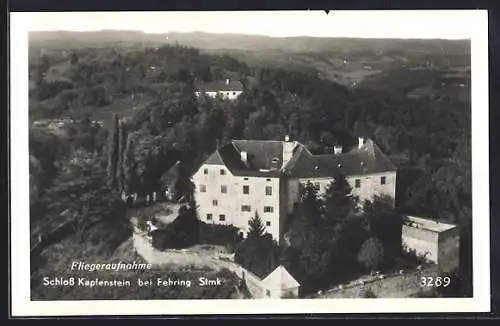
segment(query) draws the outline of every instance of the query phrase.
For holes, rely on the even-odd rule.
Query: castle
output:
[[[361,202],[372,199],[376,195],[387,195],[395,199],[396,177],[396,168],[378,146],[369,138],[359,137],[357,146],[346,151],[341,146],[336,146],[331,154],[314,155],[300,142],[290,140],[288,136],[283,141],[261,140],[234,140],[213,152],[193,175],[192,180],[195,186],[194,196],[198,206],[198,215],[201,222],[231,225],[237,226],[244,237],[248,231],[248,222],[257,212],[262,219],[266,232],[270,233],[277,242],[282,241],[283,230],[287,217],[293,212],[295,205],[299,200],[299,187],[310,182],[317,187],[319,196],[323,193],[328,185],[334,180],[333,176],[338,172],[342,173],[351,186],[353,195],[358,196]]]

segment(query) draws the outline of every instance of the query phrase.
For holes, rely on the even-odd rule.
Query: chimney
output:
[[[277,157],[273,158],[271,162],[271,166],[270,170],[273,171],[278,170],[280,168],[279,163],[279,158],[275,158]]]
[[[335,146],[334,147],[334,154],[341,154],[342,152],[342,148],[343,150],[342,146],[337,145]]]
[[[241,160],[245,163],[247,163],[247,152],[245,151],[241,151]]]
[[[294,154],[294,150],[297,144],[298,143],[294,141],[290,141],[290,137],[288,136],[289,135],[285,136],[285,141],[283,144],[283,150],[282,167],[285,167],[287,163],[291,160]]]
[[[359,149],[363,147],[361,146],[363,146],[365,142],[365,138],[363,137],[358,137],[358,147]]]
[[[226,85],[229,85],[230,81],[230,79],[226,79]]]

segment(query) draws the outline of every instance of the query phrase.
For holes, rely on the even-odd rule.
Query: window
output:
[[[236,95],[236,92],[233,92],[233,95]]]
[[[213,200],[213,202],[212,200],[213,206],[218,206],[218,201],[217,200]]]
[[[244,212],[250,212],[251,210],[251,206],[249,205],[242,205],[241,207],[241,211]]]
[[[271,206],[265,206],[264,208],[264,212],[268,213],[272,213],[273,211],[273,207]]]
[[[221,185],[221,193],[227,193],[227,186],[225,185]]]
[[[212,220],[212,214],[206,214],[206,220]]]
[[[226,173],[227,172],[223,169],[220,170],[220,175],[225,175]]]
[[[204,184],[200,185],[200,192],[206,192],[206,185],[202,185]]]
[[[266,186],[265,191],[266,195],[272,195],[272,187],[270,186]]]
[[[272,180],[268,178],[267,180],[266,178],[266,181],[270,181]]]
[[[244,180],[248,180],[248,178],[244,178]]]
[[[386,177],[384,176],[382,176],[380,180],[381,184],[384,185],[386,184]]]
[[[271,226],[271,222],[270,221],[266,221],[266,226]]]
[[[204,174],[207,175],[208,173],[208,169],[204,169]]]
[[[219,221],[225,221],[225,216],[226,215],[223,214],[219,215]]]
[[[360,179],[356,179],[355,182],[355,188],[360,188],[361,180]]]
[[[249,187],[248,185],[244,185],[243,188],[243,194],[249,194]]]
[[[271,296],[270,292],[271,291],[266,289],[266,296],[269,297]]]

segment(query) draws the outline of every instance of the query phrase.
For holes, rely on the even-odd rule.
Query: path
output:
[[[149,263],[157,267],[168,267],[188,268],[192,270],[208,268],[214,270],[220,270],[226,268],[236,273],[240,278],[242,273],[239,265],[233,262],[219,259],[217,255],[212,255],[202,252],[197,252],[196,250],[186,249],[177,250],[171,249],[164,251],[162,251],[155,249],[143,234],[134,233],[133,238],[134,246],[138,254],[144,258]]]

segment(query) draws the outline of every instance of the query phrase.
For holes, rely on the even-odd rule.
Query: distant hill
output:
[[[197,48],[203,53],[212,54],[227,54],[252,66],[274,66],[305,69],[317,74],[321,78],[333,81],[347,86],[373,88],[388,87],[387,80],[399,89],[398,80],[392,77],[400,74],[401,69],[407,71],[412,79],[418,69],[439,70],[438,74],[458,74],[461,79],[457,84],[465,84],[470,75],[470,40],[378,39],[305,37],[291,37],[279,38],[255,35],[225,34],[214,34],[202,32],[194,32],[184,33],[176,32],[153,34],[136,31],[103,30],[84,32],[69,31],[35,32],[29,33],[30,57],[34,59],[43,52],[55,54],[59,52],[65,53],[73,49],[92,48],[130,48],[158,47],[176,44]],[[436,71],[431,71],[429,76],[435,75]],[[404,87],[411,90],[411,85],[407,87],[407,81]]]
[[[294,37],[278,38],[255,35],[227,34],[215,34],[200,32],[194,32],[184,33],[174,32],[159,34],[152,34],[136,31],[103,30],[86,32],[66,31],[53,31],[31,32],[29,36],[30,46],[39,47],[66,49],[73,47],[136,45],[140,44],[147,45],[157,45],[178,43],[206,50],[219,50],[226,49],[247,51],[280,50],[286,52],[308,52],[341,51],[347,52],[364,50],[381,51],[413,51],[421,53],[433,53],[462,54],[470,52],[470,40],[457,40],[381,39],[330,38],[310,37]]]

